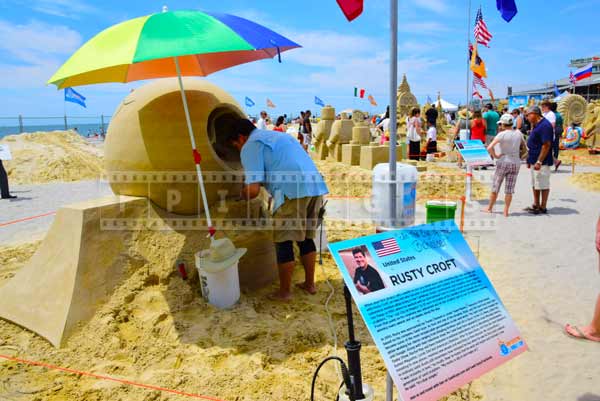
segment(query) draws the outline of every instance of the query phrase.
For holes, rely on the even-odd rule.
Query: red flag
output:
[[[360,98],[364,98],[365,94],[365,89],[360,89]]]
[[[363,0],[337,0],[338,5],[339,5],[347,19],[351,21],[358,17],[363,11]]]

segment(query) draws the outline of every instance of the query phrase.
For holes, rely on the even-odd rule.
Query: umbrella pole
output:
[[[201,157],[197,149],[190,117],[187,101],[184,90],[183,85],[179,62],[177,57],[174,57],[178,81],[182,98],[187,125],[190,138],[197,176],[198,180],[198,184],[201,192],[205,214],[207,219],[208,229],[211,239],[212,240],[216,231],[212,224],[208,204],[205,188],[203,180],[201,166],[200,167]]]

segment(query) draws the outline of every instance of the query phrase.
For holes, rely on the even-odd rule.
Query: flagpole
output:
[[[390,86],[389,90],[390,102],[390,143],[389,167],[390,177],[390,227],[395,227],[397,223],[396,220],[396,201],[397,185],[396,181],[397,163],[397,155],[396,151],[397,137],[397,102],[396,98],[398,58],[398,49],[397,45],[398,37],[398,0],[390,0],[390,29],[391,33],[390,42]]]
[[[466,112],[466,124],[467,140],[471,139],[469,121],[470,95],[470,78],[471,72],[470,67],[471,61],[468,57],[467,64],[467,82],[466,91],[467,95]],[[468,163],[466,163],[467,169],[465,191],[465,197],[467,202],[471,200],[472,166]],[[472,7],[471,0],[468,0],[467,17],[468,24],[467,25],[467,48],[469,48],[470,35],[471,27],[471,9]],[[476,43],[473,45],[476,46]],[[459,131],[460,133],[460,126]]]

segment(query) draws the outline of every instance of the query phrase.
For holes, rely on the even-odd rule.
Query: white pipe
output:
[[[397,224],[396,196],[397,190],[396,174],[397,170],[396,162],[397,158],[396,146],[397,142],[397,104],[396,93],[397,87],[398,49],[397,45],[398,35],[398,0],[390,0],[390,29],[391,33],[390,42],[390,97],[390,123],[389,127],[390,133],[390,144],[389,167],[391,184],[390,185],[390,227],[395,227]]]
[[[187,101],[184,90],[178,58],[179,57],[174,57],[177,75],[178,80],[183,104],[189,134],[191,143],[193,150],[197,150],[196,144],[195,140],[190,116]],[[208,227],[211,228],[212,224],[205,189],[202,174],[201,168],[199,163],[195,163],[198,180],[198,184],[201,191],[205,214],[206,214]],[[212,234],[211,239],[212,241]]]

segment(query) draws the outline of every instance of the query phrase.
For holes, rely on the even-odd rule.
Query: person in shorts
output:
[[[527,146],[529,150],[527,165],[531,170],[531,174],[533,194],[533,205],[525,209],[528,213],[537,214],[547,214],[547,202],[550,191],[550,167],[554,165],[552,151],[552,146],[554,135],[554,129],[551,123],[542,116],[542,112],[540,108],[536,106],[532,106],[527,111],[526,117],[530,123],[532,127],[530,134],[527,141]]]
[[[487,208],[482,211],[492,213],[501,185],[505,180],[505,186],[504,191],[505,195],[504,216],[508,217],[510,208],[521,163],[520,154],[521,147],[526,145],[522,133],[518,130],[513,128],[513,116],[506,114],[501,117],[500,121],[503,129],[494,139],[487,148],[491,156],[497,160],[489,203]],[[500,154],[497,154],[495,150],[497,144],[500,148]]]
[[[289,301],[292,297],[291,283],[295,262],[293,242],[297,243],[305,273],[305,281],[297,286],[309,294],[316,294],[316,288],[314,279],[315,273],[316,247],[314,241],[319,212],[322,206],[323,196],[329,192],[323,179],[313,161],[296,139],[289,135],[282,135],[278,132],[257,129],[247,118],[231,121],[231,126],[225,130],[227,143],[239,151],[242,165],[246,176],[241,195],[242,199],[253,199],[259,195],[262,185],[273,198],[274,204],[273,208],[274,228],[273,234],[277,257],[279,276],[279,289],[269,297],[274,300]]]

